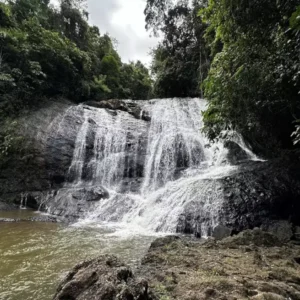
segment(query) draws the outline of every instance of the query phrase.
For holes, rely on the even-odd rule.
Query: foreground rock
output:
[[[209,299],[222,300],[265,299],[269,300],[300,299],[300,246],[289,244],[284,244],[274,236],[258,229],[252,231],[248,230],[236,236],[227,238],[218,242],[212,238],[204,242],[173,237],[160,238],[153,242],[140,267],[136,272],[136,276],[144,280],[135,279],[130,269],[122,265],[115,257],[106,256],[81,264],[74,268],[59,287],[55,300],[88,300],[92,299],[103,300],[127,299],[202,300]]]
[[[10,211],[19,209],[19,207],[13,204],[11,204],[3,202],[0,201],[0,211]]]
[[[300,252],[300,247],[283,244],[274,236],[258,229],[253,231],[248,230],[234,237],[230,237],[219,242],[210,239],[203,243],[187,241],[180,239],[162,239],[153,243],[146,257],[144,258],[140,272],[144,274],[148,274],[149,286],[159,295],[160,299],[202,300],[206,299],[235,300],[248,299],[264,299],[277,300],[291,299],[295,300],[300,299],[300,266],[299,262]]]
[[[71,271],[60,285],[54,298],[56,300],[69,300],[73,299],[80,300],[104,299],[108,300],[113,299],[132,300],[136,299],[143,300],[153,300],[158,298],[153,297],[148,289],[148,283],[144,280],[135,279],[130,268],[121,263],[116,257],[110,255],[106,255],[93,260],[84,262],[78,265]]]

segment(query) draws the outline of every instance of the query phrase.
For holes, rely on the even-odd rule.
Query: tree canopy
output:
[[[58,9],[51,5],[49,0],[10,0],[0,4],[0,108],[2,112],[7,110],[12,111],[23,105],[30,105],[34,100],[43,97],[63,96],[77,102],[89,99],[101,100],[102,99],[131,97],[135,99],[146,99],[151,91],[152,82],[147,68],[143,66],[141,62],[125,64],[121,61],[111,37],[107,34],[101,34],[99,28],[88,25],[88,14],[85,9],[84,0],[61,0]]]
[[[156,35],[161,33],[163,38],[158,47],[153,50],[153,58],[151,70],[155,76],[154,93],[155,97],[175,97],[200,96],[201,92],[200,85],[207,74],[210,62],[209,50],[203,38],[206,27],[207,27],[197,15],[198,11],[203,5],[202,1],[198,1],[194,0],[190,6],[190,1],[182,0],[177,2],[165,0],[148,0],[145,11],[146,19],[146,28],[153,31]]]
[[[268,141],[270,146],[276,145],[280,147],[290,148],[292,141],[290,137],[299,113],[300,72],[299,41],[299,8],[297,9],[298,0],[284,0],[274,1],[270,0],[258,1],[252,1],[210,0],[207,7],[200,11],[200,15],[207,24],[206,37],[214,57],[209,73],[204,85],[206,97],[209,101],[209,108],[204,114],[205,130],[211,139],[221,135],[224,129],[232,128],[239,131],[259,148],[262,140]],[[222,45],[218,52],[216,45]]]

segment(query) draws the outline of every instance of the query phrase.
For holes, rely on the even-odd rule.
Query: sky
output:
[[[99,27],[101,34],[107,33],[118,41],[117,46],[117,50],[121,57],[123,62],[127,62],[130,60],[140,60],[147,65],[151,62],[151,58],[149,54],[151,48],[152,48],[158,43],[158,39],[154,37],[150,37],[150,32],[147,32],[145,28],[144,11],[146,0],[88,0],[89,23],[90,23]],[[54,3],[58,0],[51,0]]]

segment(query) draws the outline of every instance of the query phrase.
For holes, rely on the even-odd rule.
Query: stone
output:
[[[251,297],[251,299],[256,300],[286,300],[286,298],[280,295],[272,293],[261,293],[255,296]]]
[[[0,224],[1,222],[6,223],[18,222],[21,220],[19,219],[5,218],[0,218]]]
[[[227,237],[231,236],[232,232],[233,231],[229,228],[223,225],[220,224],[213,228],[212,234],[212,238],[213,237],[217,240],[221,240]]]
[[[53,300],[67,300],[65,299],[79,300],[95,299],[102,300],[113,300],[117,299],[124,300],[132,300],[136,299],[143,300],[159,300],[149,290],[147,281],[135,278],[130,268],[121,263],[115,256],[109,255],[104,255],[92,260],[83,262],[73,268],[59,286]]]
[[[19,209],[20,208],[16,205],[8,203],[2,202],[0,200],[0,211],[10,211]]]
[[[47,211],[52,214],[58,216],[63,217],[72,221],[78,219],[85,212],[93,208],[94,203],[105,199],[109,198],[109,193],[104,187],[98,186],[99,187],[71,188],[66,188],[61,190],[57,193],[50,194],[46,197],[47,201],[43,204],[47,207]]]
[[[151,243],[149,250],[149,251],[153,250],[157,248],[161,248],[168,245],[172,244],[172,243],[177,241],[181,239],[177,236],[173,235],[174,236],[169,236],[161,238],[156,239],[155,241]]]
[[[232,164],[236,164],[240,161],[246,160],[250,158],[249,157],[246,151],[243,149],[236,143],[232,141],[225,141],[224,146],[224,147],[228,149],[228,153],[226,156],[227,161]]]
[[[75,190],[74,191],[71,196],[75,199],[79,200],[83,200],[83,199],[88,202],[94,202],[102,200],[100,199],[105,199],[109,198],[109,194],[107,190],[105,188],[101,187],[98,187],[94,188],[83,188]]]
[[[292,225],[289,221],[283,220],[273,220],[265,224],[264,224],[260,227],[264,230],[271,233],[277,237],[277,238],[283,242],[287,242],[292,239],[293,234]]]
[[[282,246],[282,243],[277,237],[270,233],[257,228],[258,229],[252,230],[247,230],[243,231],[237,235],[226,238],[220,241],[219,243],[227,247],[249,246],[271,247]]]

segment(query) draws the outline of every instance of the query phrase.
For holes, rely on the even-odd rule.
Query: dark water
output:
[[[26,300],[32,299],[47,300],[52,299],[58,283],[69,270],[76,264],[83,260],[95,257],[102,254],[107,253],[118,255],[125,262],[133,266],[137,266],[144,255],[154,237],[136,234],[116,234],[113,229],[96,224],[68,226],[59,224],[49,223],[25,222],[20,222],[16,223],[0,223],[0,300]],[[26,210],[11,212],[0,212],[0,218],[19,218],[23,219],[32,216],[38,216],[34,212]]]

